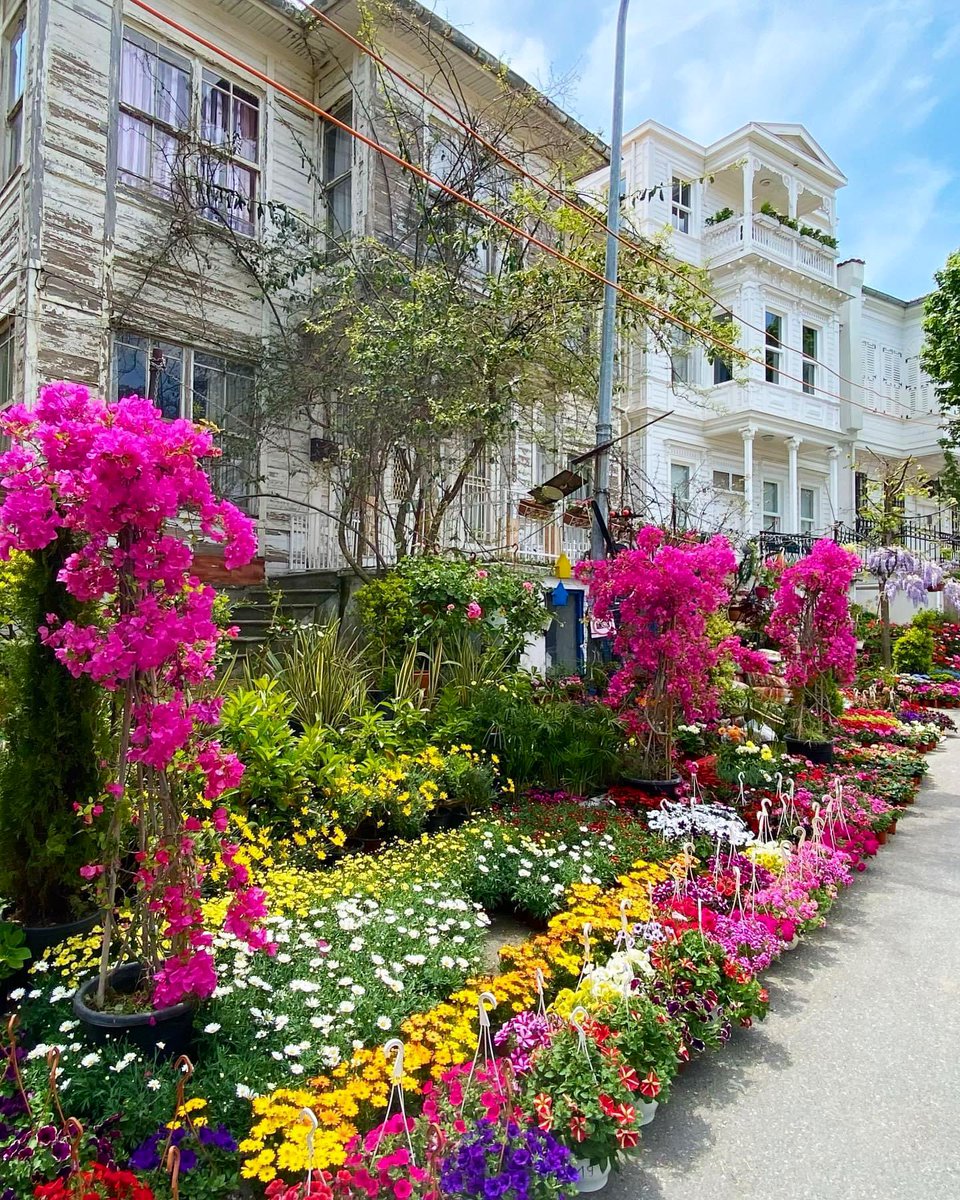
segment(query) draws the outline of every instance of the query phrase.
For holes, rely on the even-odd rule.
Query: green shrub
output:
[[[916,674],[930,674],[933,665],[934,637],[930,629],[912,625],[897,639],[893,647],[893,660],[896,670],[901,673]]]
[[[918,629],[935,631],[940,629],[945,623],[945,619],[944,615],[934,609],[926,608],[919,610],[912,619],[911,626]]]
[[[438,741],[448,743],[465,742],[499,756],[501,772],[522,789],[527,787],[562,788],[580,795],[592,793],[611,782],[615,775],[623,736],[613,711],[605,704],[591,700],[584,702],[551,697],[550,693],[536,694],[529,677],[518,675],[511,682],[476,688],[469,706],[440,701],[434,735]]]
[[[543,628],[546,615],[541,588],[512,569],[499,563],[479,565],[467,561],[428,557],[415,557],[402,560],[393,571],[364,585],[355,595],[358,616],[372,650],[382,650],[387,661],[397,661],[412,642],[426,645],[439,641],[447,643],[467,632],[482,645],[499,644],[518,654],[530,634]]]
[[[64,530],[47,548],[21,557],[18,578],[7,588],[4,599],[19,634],[6,653],[8,715],[3,725],[7,744],[0,762],[0,893],[12,904],[14,914],[28,924],[56,924],[70,920],[92,905],[85,897],[80,868],[94,860],[97,852],[92,832],[82,823],[75,809],[97,799],[102,786],[99,763],[107,748],[108,728],[100,688],[87,674],[75,679],[38,637],[36,630],[53,613],[62,621],[86,621],[86,609],[70,596],[57,577],[68,556],[78,548],[71,535]]]
[[[241,804],[251,815],[266,819],[276,812],[304,805],[310,797],[322,739],[319,734],[301,735],[294,730],[291,720],[295,707],[294,701],[274,680],[265,677],[255,680],[250,687],[239,688],[226,695],[221,715],[220,740],[238,756],[246,769],[236,793]]]

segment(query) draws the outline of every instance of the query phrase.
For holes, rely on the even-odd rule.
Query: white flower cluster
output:
[[[660,808],[649,815],[648,826],[669,840],[683,840],[698,836],[706,836],[717,842],[724,842],[735,847],[745,846],[753,842],[753,837],[746,825],[733,808],[720,804],[695,804],[679,801],[665,801]]]

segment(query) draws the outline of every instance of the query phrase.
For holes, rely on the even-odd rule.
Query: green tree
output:
[[[64,621],[78,618],[83,610],[56,579],[69,554],[76,548],[69,534],[63,531],[49,547],[21,557],[15,584],[6,590],[19,633],[11,666],[10,693],[11,709],[3,727],[7,744],[0,760],[0,894],[12,904],[15,914],[27,925],[57,924],[76,917],[84,887],[79,869],[96,856],[95,842],[75,809],[97,798],[101,786],[99,763],[103,726],[97,686],[87,675],[76,680],[35,633],[52,613]]]
[[[936,383],[941,409],[946,419],[946,431],[941,443],[945,453],[945,465],[940,481],[942,497],[960,504],[960,472],[955,452],[960,442],[960,249],[950,254],[943,269],[935,273],[936,289],[926,299],[924,307],[924,342],[921,352],[921,367]]]

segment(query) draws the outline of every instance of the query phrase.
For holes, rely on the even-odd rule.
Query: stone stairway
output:
[[[263,643],[275,614],[292,621],[305,624],[342,617],[342,597],[346,597],[345,581],[337,571],[309,571],[278,576],[261,585],[227,589],[232,605],[232,622],[241,629],[235,644],[238,653],[246,653]]]

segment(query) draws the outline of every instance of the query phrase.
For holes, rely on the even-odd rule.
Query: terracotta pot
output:
[[[877,831],[876,836],[877,840],[880,845],[887,845],[888,835],[887,831]]]
[[[897,822],[895,819],[890,825],[887,830],[888,836],[892,836],[896,834],[897,828]]]

